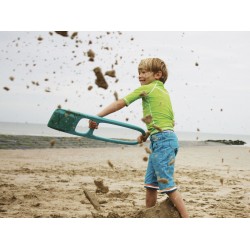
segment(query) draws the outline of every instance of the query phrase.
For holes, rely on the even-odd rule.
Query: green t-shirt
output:
[[[123,98],[127,106],[128,106],[133,102],[142,97],[143,117],[153,117],[150,123],[146,123],[148,131],[152,134],[160,132],[160,130],[173,130],[174,124],[174,115],[169,94],[165,88],[163,82],[156,80],[149,84],[143,85],[132,92]]]

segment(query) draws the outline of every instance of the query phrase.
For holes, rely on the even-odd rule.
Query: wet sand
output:
[[[30,149],[0,149],[0,218],[56,218],[60,217],[65,218],[136,218],[145,205],[145,190],[143,186],[144,176],[147,163],[144,158],[149,156],[145,149],[148,145],[125,147],[119,145],[115,147],[91,148],[52,148]],[[176,161],[175,179],[185,201],[191,218],[250,218],[250,148],[243,146],[229,146],[217,144],[216,145],[190,146],[184,146],[180,148]],[[84,192],[85,189],[97,199],[100,208],[95,208]],[[106,189],[98,190],[95,180],[101,180]],[[159,194],[158,199],[159,203],[166,199],[166,196]]]

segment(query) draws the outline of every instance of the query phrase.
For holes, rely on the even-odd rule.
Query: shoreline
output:
[[[126,145],[106,142],[77,136],[73,137],[44,136],[22,135],[12,135],[0,134],[0,150],[5,149],[26,149],[59,148],[98,148],[113,147],[111,148],[118,147],[138,147],[138,145]],[[200,141],[179,141],[180,147],[205,146],[216,146],[220,145],[231,146],[233,145],[231,144],[224,143],[219,140],[217,141],[210,141],[208,140]],[[143,143],[144,145],[149,146],[150,143],[148,139],[147,142]],[[248,147],[248,145],[237,145],[237,147],[243,146],[244,147]]]

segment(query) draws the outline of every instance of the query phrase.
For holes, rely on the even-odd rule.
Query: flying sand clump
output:
[[[169,183],[168,182],[168,180],[164,178],[160,178],[159,177],[158,182],[165,184]]]
[[[56,139],[55,141],[54,139],[50,141],[50,147],[54,147],[55,143],[56,145]]]
[[[150,115],[148,115],[146,116],[141,119],[144,123],[149,124],[152,122],[152,116]]]
[[[107,162],[109,166],[113,169],[115,168],[114,164],[109,160]]]
[[[109,70],[111,71],[106,71],[105,74],[106,75],[110,77],[116,78],[114,77],[116,77],[116,73],[115,70]]]
[[[64,37],[68,37],[68,31],[55,31],[55,33],[60,35]]]
[[[90,49],[89,51],[88,49],[87,56],[89,57],[89,61],[92,61],[93,63],[95,56],[95,55],[94,51]]]
[[[3,87],[4,90],[9,91],[10,89],[11,88],[4,86],[6,87]]]
[[[146,97],[147,95],[148,94],[144,91],[140,93],[140,97]]]
[[[146,153],[151,154],[153,152],[147,147],[145,147],[145,149]]]
[[[98,87],[106,89],[108,88],[108,85],[104,77],[100,67],[95,67],[97,68],[93,68],[95,69],[93,70],[96,76],[96,78],[95,82]]]
[[[118,94],[115,90],[114,94],[116,102],[118,99],[119,99]]]

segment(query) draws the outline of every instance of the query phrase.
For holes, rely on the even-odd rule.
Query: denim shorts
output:
[[[169,193],[175,191],[177,188],[174,181],[174,168],[175,158],[177,154],[179,147],[178,139],[176,135],[173,131],[168,130],[162,132],[151,135],[150,140],[151,141],[150,148],[152,152],[149,157],[148,165],[145,177],[145,183],[144,187],[159,190],[163,193]]]

